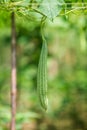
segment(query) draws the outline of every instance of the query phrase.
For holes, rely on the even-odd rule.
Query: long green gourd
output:
[[[37,79],[37,89],[39,100],[41,105],[44,110],[47,110],[48,101],[47,96],[47,44],[45,40],[43,40],[43,42],[41,52],[38,66]]]

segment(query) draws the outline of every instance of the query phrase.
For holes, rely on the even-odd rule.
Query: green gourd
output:
[[[38,97],[41,105],[43,109],[47,110],[48,101],[47,96],[47,44],[45,40],[44,39],[42,46],[40,57],[38,66],[37,77],[37,87]]]

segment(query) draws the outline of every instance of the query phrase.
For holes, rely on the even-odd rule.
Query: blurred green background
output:
[[[78,15],[71,13],[67,17],[65,16],[57,17],[52,23],[47,19],[45,30],[45,36],[47,40],[48,48],[48,98],[49,100],[48,111],[46,112],[43,111],[39,103],[37,96],[37,89],[36,91],[37,86],[36,82],[37,76],[37,68],[41,49],[42,41],[40,30],[40,21],[35,19],[35,20],[30,19],[20,16],[16,15],[16,20],[17,42],[17,91],[18,89],[17,96],[17,111],[16,124],[17,130],[87,130],[87,15]],[[6,12],[0,12],[0,130],[7,130],[9,129],[11,114],[10,116],[11,106],[10,102],[11,74],[11,25],[10,14]]]

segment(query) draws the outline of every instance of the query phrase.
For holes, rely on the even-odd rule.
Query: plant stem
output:
[[[11,24],[12,28],[11,26],[12,31],[11,38],[12,38],[11,45],[11,69],[12,67],[11,72],[11,128],[9,129],[13,130],[16,130],[16,118],[15,120],[16,116],[16,90],[17,92],[16,87],[16,35],[15,20],[15,14],[13,11],[11,14]]]

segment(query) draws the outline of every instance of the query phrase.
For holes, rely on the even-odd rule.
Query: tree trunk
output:
[[[11,126],[10,130],[16,130],[16,118],[15,120],[16,116],[16,36],[15,21],[15,14],[16,13],[12,12],[11,17],[11,22],[12,28],[11,26],[12,31],[11,38],[12,38],[11,45],[11,69],[12,67],[11,72]]]

